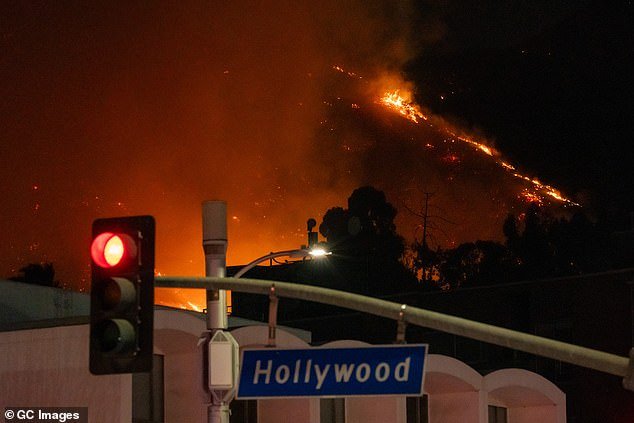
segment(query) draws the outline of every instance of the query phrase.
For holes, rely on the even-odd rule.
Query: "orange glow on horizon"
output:
[[[206,308],[206,289],[155,288],[155,304],[164,306],[201,312]],[[155,272],[155,276],[204,276],[204,255],[202,247],[198,246],[196,241],[188,244],[193,246],[184,250],[193,258],[186,263],[160,261],[160,270]],[[260,245],[256,247],[248,242],[230,242],[227,251],[227,266],[237,266],[244,265],[256,258],[267,254],[271,251],[263,249]],[[302,244],[299,240],[281,240],[275,250],[287,250],[299,248]],[[228,311],[231,312],[232,304],[232,292],[227,290],[227,303]],[[233,233],[232,227],[234,219],[228,219],[229,233]],[[269,262],[264,262],[260,264],[266,266]]]

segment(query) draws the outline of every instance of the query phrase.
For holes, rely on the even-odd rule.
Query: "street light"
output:
[[[287,250],[276,252],[272,252],[256,259],[250,262],[238,271],[233,277],[235,278],[239,278],[247,272],[262,262],[279,257],[283,257],[287,256],[293,258],[301,258],[312,257],[319,258],[332,254],[322,247],[316,246],[314,248],[306,249],[301,249]]]
[[[332,254],[332,253],[323,248],[314,248],[309,251],[309,254],[314,257],[321,257]]]
[[[273,252],[258,258],[252,261],[239,270],[233,277],[238,279],[258,264],[265,261],[280,257],[286,256],[294,258],[304,258],[309,257],[322,258],[332,253],[315,243],[310,248],[306,248]],[[268,347],[275,347],[277,319],[277,310],[278,300],[275,294],[274,285],[271,288],[269,299],[269,334],[267,344]]]

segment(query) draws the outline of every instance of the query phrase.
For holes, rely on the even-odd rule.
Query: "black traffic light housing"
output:
[[[94,221],[92,227],[91,262],[92,274],[91,297],[90,338],[90,371],[94,374],[106,374],[148,372],[152,370],[153,338],[154,292],[155,222],[153,216],[136,216],[99,219]]]

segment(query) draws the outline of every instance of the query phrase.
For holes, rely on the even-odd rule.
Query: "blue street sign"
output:
[[[293,397],[328,397],[347,396],[408,395],[417,396],[422,395],[423,385],[424,363],[427,352],[427,344],[393,345],[346,348],[272,349],[247,349],[242,351],[240,376],[237,395],[237,399],[251,399]]]

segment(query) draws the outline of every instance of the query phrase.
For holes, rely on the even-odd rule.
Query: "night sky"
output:
[[[451,116],[464,125],[484,131],[506,155],[567,192],[572,193],[592,212],[610,214],[621,223],[634,208],[633,147],[634,113],[632,76],[634,72],[634,7],[631,1],[525,2],[450,1],[446,2],[424,2],[441,27],[441,35],[405,67],[417,84],[420,101],[444,116]]]
[[[305,241],[305,221],[309,217],[321,218],[328,207],[343,205],[354,187],[371,182],[372,154],[342,157],[332,145],[324,145],[324,122],[333,117],[326,103],[354,99],[369,108],[378,89],[410,88],[421,105],[466,132],[478,135],[523,170],[560,189],[594,216],[610,215],[620,225],[634,208],[632,179],[632,5],[626,2],[606,6],[598,2],[390,2],[329,2],[156,2],[132,5],[122,2],[2,2],[0,9],[0,198],[0,276],[12,275],[27,262],[53,261],[60,279],[72,288],[86,288],[90,223],[97,217],[153,213],[158,224],[157,269],[166,274],[200,274],[202,270],[200,203],[207,199],[226,199],[229,205],[229,263],[237,264],[271,251],[297,247]],[[339,65],[362,76],[353,89],[344,85],[332,65]],[[493,182],[484,179],[463,189],[473,191]],[[470,227],[469,237],[489,237],[488,227],[479,234]],[[453,207],[446,195],[444,208]]]

